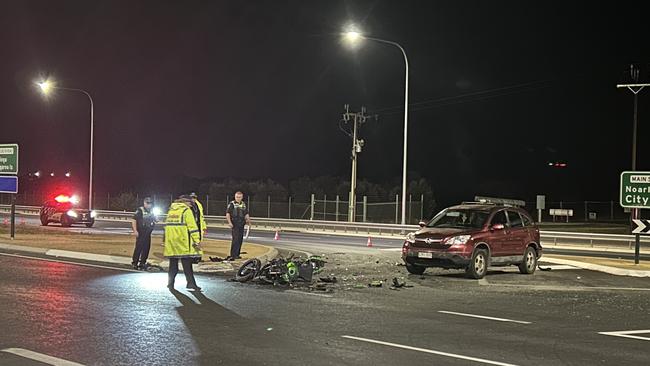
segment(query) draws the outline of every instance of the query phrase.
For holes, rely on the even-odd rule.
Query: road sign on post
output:
[[[536,207],[538,211],[538,222],[542,223],[542,210],[546,209],[545,208],[545,195],[537,195],[536,206]]]
[[[15,176],[0,176],[0,193],[5,193],[16,194],[18,191],[18,178]]]
[[[0,144],[0,174],[14,175],[18,173],[18,144]]]
[[[634,234],[650,234],[650,220],[634,219],[632,221],[634,226],[635,226],[632,230],[633,235]]]
[[[650,208],[650,172],[638,172],[626,171],[621,174],[620,181],[620,205],[625,208]]]
[[[636,228],[632,228],[635,235],[635,264],[639,264],[640,260],[640,235],[645,228],[642,228],[641,225],[645,226],[640,219],[640,209],[646,208],[650,208],[650,172],[625,171],[621,174],[620,183],[620,205],[625,208],[634,208],[633,212],[631,216],[632,222]]]

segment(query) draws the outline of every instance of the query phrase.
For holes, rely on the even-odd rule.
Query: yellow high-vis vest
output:
[[[169,209],[165,222],[164,241],[164,249],[163,253],[165,257],[202,257],[203,251],[193,246],[200,243],[201,239],[200,229],[196,221],[189,205],[181,202],[173,202]]]

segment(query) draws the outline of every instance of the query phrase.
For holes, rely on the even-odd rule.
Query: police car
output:
[[[62,195],[57,196],[53,199],[46,201],[40,209],[40,220],[42,225],[45,226],[52,222],[59,223],[65,227],[69,227],[74,224],[85,224],[86,227],[93,227],[95,220],[96,212],[77,207],[75,206],[79,203],[79,199],[75,196]]]

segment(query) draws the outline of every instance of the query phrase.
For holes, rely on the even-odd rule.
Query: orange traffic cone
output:
[[[369,235],[367,243],[367,247],[373,247],[373,244],[370,236]]]
[[[279,235],[279,231],[277,230],[276,230],[274,238],[275,241],[276,239],[276,241],[280,239]]]

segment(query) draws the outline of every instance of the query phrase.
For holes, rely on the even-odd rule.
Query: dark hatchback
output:
[[[498,266],[517,265],[521,273],[528,274],[534,273],[538,260],[542,255],[539,230],[528,213],[520,208],[493,204],[477,203],[465,203],[460,205],[447,208],[439,213],[428,223],[420,223],[421,229],[408,235],[402,249],[402,256],[408,271],[413,274],[421,274],[429,267],[452,269],[465,269],[469,277],[479,279],[486,275],[488,266]]]

